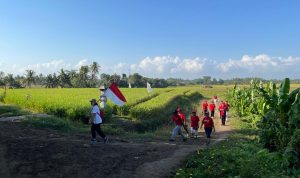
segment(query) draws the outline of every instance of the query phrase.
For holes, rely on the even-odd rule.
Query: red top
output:
[[[209,106],[211,111],[214,111],[215,109],[215,104],[213,103],[212,102]]]
[[[214,96],[214,99],[217,99],[217,96]]]
[[[222,116],[226,115],[225,114],[225,108],[224,103],[221,103],[219,107],[221,117]]]
[[[202,123],[204,124],[204,128],[212,128],[213,124],[213,119],[207,116],[203,118]]]
[[[199,127],[199,120],[200,120],[198,116],[191,116],[191,127]]]
[[[174,115],[173,114],[172,119],[175,123],[176,125],[181,126],[183,122],[181,120],[178,115]]]
[[[203,106],[203,110],[207,110],[208,106],[207,102],[205,102],[201,105]]]
[[[178,114],[180,119],[181,119],[184,124],[185,122],[185,116],[182,112]]]

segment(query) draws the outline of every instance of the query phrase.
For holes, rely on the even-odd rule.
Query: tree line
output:
[[[199,78],[191,80],[176,78],[161,79],[159,78],[151,78],[145,77],[137,73],[131,75],[121,74],[123,75],[114,74],[112,75],[103,73],[99,74],[101,67],[97,62],[94,62],[90,65],[85,65],[80,67],[79,70],[68,70],[62,69],[56,73],[46,75],[40,74],[36,74],[36,72],[32,70],[26,70],[25,75],[21,76],[19,75],[15,76],[12,74],[6,74],[0,71],[0,86],[4,87],[13,88],[30,88],[34,86],[49,88],[92,88],[99,87],[99,85],[109,86],[110,83],[114,82],[120,87],[129,87],[129,83],[131,87],[138,88],[146,87],[146,83],[149,82],[152,87],[159,88],[164,88],[170,86],[200,85],[237,84],[247,84],[253,79],[260,80],[264,82],[271,81],[275,83],[280,83],[280,80],[267,80],[260,78],[235,78],[226,80],[213,78],[210,76],[203,76]],[[291,83],[300,83],[299,79],[291,80]]]

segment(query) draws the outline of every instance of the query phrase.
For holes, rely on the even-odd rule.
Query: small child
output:
[[[209,145],[210,143],[210,136],[212,132],[213,129],[215,133],[215,129],[213,119],[209,117],[209,113],[205,113],[205,117],[203,119],[201,123],[201,125],[200,129],[202,129],[203,124],[204,126],[204,128],[207,139],[206,141],[206,145]]]
[[[193,111],[192,114],[190,122],[191,120],[191,134],[195,137],[193,138],[197,138],[198,134],[199,122],[200,119],[199,118],[196,114],[196,111]]]
[[[211,101],[210,105],[209,106],[211,114],[211,117],[214,118],[215,108],[216,107],[214,103],[214,101]]]

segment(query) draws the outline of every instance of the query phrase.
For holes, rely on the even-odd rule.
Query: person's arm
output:
[[[216,132],[213,120],[212,121],[212,125],[214,132]]]
[[[97,113],[96,112],[94,108],[93,108],[91,113],[90,122],[90,123],[94,123],[93,122],[95,119]]]
[[[201,123],[200,129],[202,129],[203,123],[203,119]]]

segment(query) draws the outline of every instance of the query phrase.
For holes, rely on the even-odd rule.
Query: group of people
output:
[[[217,96],[214,96],[214,98],[209,105],[207,101],[208,100],[204,100],[202,104],[202,108],[203,112],[202,113],[204,117],[201,121],[196,111],[192,111],[190,119],[190,132],[192,137],[197,138],[198,136],[199,123],[200,121],[200,129],[204,128],[207,139],[206,143],[209,144],[210,142],[210,138],[212,131],[215,131],[215,128],[213,119],[215,116],[215,112],[216,106],[218,102]],[[96,132],[103,139],[104,143],[107,143],[108,139],[101,129],[101,125],[104,117],[103,114],[97,103],[96,99],[92,99],[90,102],[92,107],[90,121],[91,126],[92,142],[97,142],[96,137]],[[184,141],[188,140],[182,130],[183,128],[188,135],[189,131],[187,125],[187,121],[183,112],[179,105],[176,110],[173,112],[171,120],[176,124],[172,132],[171,137],[169,141],[175,141],[176,135],[180,135]],[[222,125],[225,125],[225,122],[228,117],[229,110],[230,106],[227,101],[221,101],[219,105],[220,118],[222,121]]]
[[[220,114],[220,118],[222,122],[222,125],[225,125],[225,121],[226,121],[230,120],[228,118],[230,106],[228,102],[229,101],[221,101],[219,105],[219,109],[218,109]],[[203,114],[207,113],[208,112],[208,108],[209,106],[210,116],[210,117],[214,118],[215,114],[215,111],[217,103],[218,103],[217,96],[214,96],[214,101],[213,99],[209,105],[208,106],[207,100],[204,100],[202,104]]]
[[[213,119],[215,116],[216,105],[218,104],[218,100],[216,95],[210,104],[208,104],[207,100],[204,100],[202,104],[202,113],[204,116],[201,122],[199,116],[197,116],[197,112],[196,111],[192,111],[190,119],[190,132],[192,137],[197,138],[198,136],[199,122],[202,124],[200,124],[200,128],[201,130],[204,125],[204,129],[207,139],[206,144],[210,144],[210,137],[213,130],[215,131],[215,128]],[[187,139],[184,135],[182,131],[182,128],[189,134],[187,127],[187,122],[185,116],[180,107],[179,105],[176,110],[173,113],[171,119],[175,124],[176,125],[172,131],[170,141],[175,141],[176,136],[179,135],[182,137],[183,141],[186,141]],[[225,121],[228,120],[228,115],[230,106],[228,102],[226,101],[221,101],[219,105],[219,109],[221,122],[223,126],[225,125]]]

